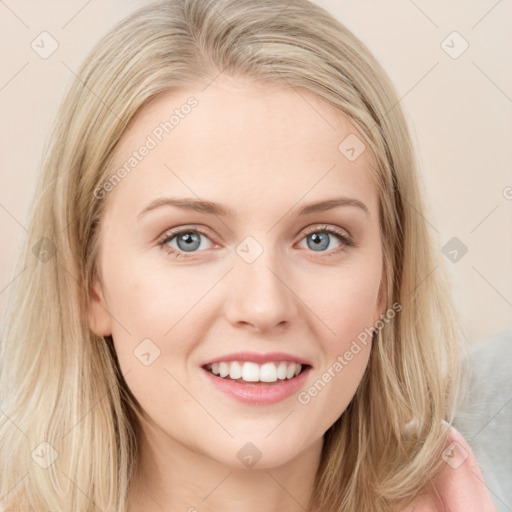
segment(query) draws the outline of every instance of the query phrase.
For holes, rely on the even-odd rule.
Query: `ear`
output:
[[[88,324],[91,331],[97,336],[104,337],[112,334],[112,325],[111,316],[109,312],[107,304],[105,300],[101,282],[97,276],[95,276],[91,285],[89,292],[90,297],[89,304],[89,308],[87,315]]]

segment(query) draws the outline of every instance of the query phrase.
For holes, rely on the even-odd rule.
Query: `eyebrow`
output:
[[[232,218],[236,216],[236,212],[233,209],[214,202],[202,200],[185,198],[183,199],[167,197],[160,197],[149,203],[137,216],[138,218],[151,211],[164,206],[173,206],[184,210],[210,214]],[[357,199],[346,197],[339,197],[308,204],[296,211],[297,215],[303,216],[326,211],[338,207],[349,206],[358,208],[365,212],[367,216],[370,216],[369,210],[365,204]]]

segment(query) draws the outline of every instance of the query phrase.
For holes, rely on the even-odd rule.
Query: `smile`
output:
[[[284,361],[268,362],[260,364],[254,362],[232,361],[225,361],[211,364],[205,365],[205,369],[213,374],[225,379],[240,382],[250,382],[273,383],[291,379],[299,375],[302,371],[303,365],[297,363]]]
[[[252,405],[267,405],[274,404],[284,401],[299,392],[304,386],[312,368],[308,360],[289,354],[276,352],[264,354],[260,354],[253,352],[239,352],[233,354],[221,356],[213,360],[204,362],[201,366],[202,373],[208,386],[212,386],[215,391],[236,401]]]

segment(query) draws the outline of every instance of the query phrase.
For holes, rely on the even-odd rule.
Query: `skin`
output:
[[[321,455],[323,434],[340,417],[352,398],[368,364],[371,341],[308,403],[300,404],[295,395],[273,405],[246,405],[219,391],[203,377],[201,365],[209,359],[244,349],[261,353],[282,351],[305,358],[313,365],[302,391],[308,388],[349,349],[358,334],[374,324],[384,312],[384,280],[378,210],[378,194],[369,169],[377,164],[368,149],[351,162],[337,149],[341,141],[356,131],[342,113],[306,90],[255,85],[240,79],[221,77],[207,87],[169,93],[154,100],[137,115],[116,150],[112,170],[118,169],[162,121],[192,95],[200,102],[104,199],[106,208],[100,227],[100,248],[88,324],[97,335],[112,335],[123,375],[147,418],[140,441],[141,458],[130,500],[130,511],[196,510],[203,511],[305,510]],[[161,196],[209,200],[233,209],[232,218],[162,206],[137,217],[148,204]],[[204,229],[200,247],[177,258],[158,244],[172,228]],[[365,204],[369,213],[351,205],[299,217],[294,210],[307,204],[339,196],[354,198]],[[352,237],[356,246],[344,246],[334,234],[317,250],[304,228],[317,227],[312,233],[321,233],[326,224]],[[250,264],[236,253],[236,248],[247,236],[252,236],[264,252]],[[133,355],[137,346],[148,337],[161,353],[148,367]],[[236,453],[250,441],[263,455],[253,468],[246,467]],[[176,237],[166,244],[180,252]]]

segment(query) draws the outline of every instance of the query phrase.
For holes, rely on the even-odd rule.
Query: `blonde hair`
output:
[[[403,309],[377,332],[366,372],[350,405],[326,433],[311,504],[324,511],[385,511],[395,502],[415,496],[439,468],[446,434],[442,419],[451,422],[460,387],[461,328],[455,314],[440,253],[423,218],[427,216],[412,143],[397,94],[381,66],[359,40],[325,10],[305,0],[160,0],[138,9],[104,36],[86,59],[61,106],[45,156],[17,280],[13,283],[5,333],[1,341],[0,510],[124,511],[137,460],[137,435],[142,412],[120,373],[111,337],[99,338],[89,330],[86,319],[98,245],[98,224],[107,199],[97,198],[94,192],[106,180],[115,148],[136,113],[159,94],[212,81],[220,72],[256,82],[308,89],[346,115],[375,156],[379,168],[373,170],[379,194],[387,306],[399,302]]]

